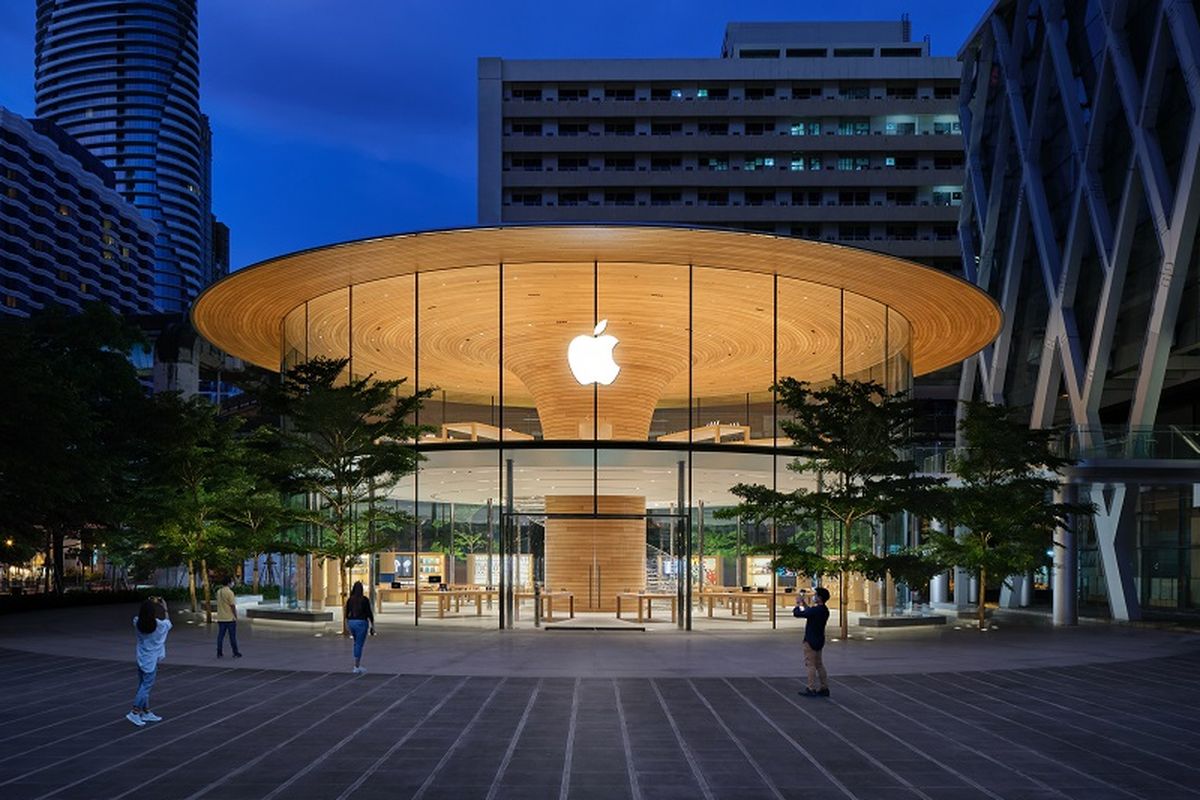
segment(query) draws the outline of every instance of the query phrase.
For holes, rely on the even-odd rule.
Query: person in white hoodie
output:
[[[138,673],[138,687],[134,698],[132,710],[125,716],[134,726],[143,727],[147,722],[161,721],[161,717],[151,711],[149,705],[150,691],[156,679],[157,664],[166,656],[165,641],[172,626],[165,601],[159,597],[151,597],[142,602],[138,615],[133,619],[136,635],[136,657]]]

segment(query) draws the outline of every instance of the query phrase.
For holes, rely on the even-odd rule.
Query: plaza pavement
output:
[[[123,718],[135,686],[130,606],[0,616],[0,798],[415,798],[749,799],[756,798],[1006,798],[1163,798],[1200,797],[1200,635],[1114,626],[1061,630],[1004,625],[984,635],[967,629],[892,633],[827,646],[833,695],[828,699],[802,698],[796,672],[799,630],[749,633],[511,633],[384,624],[366,648],[367,676],[349,675],[349,645],[339,638],[241,624],[243,659],[214,659],[214,627],[176,624],[152,699],[164,721],[138,730]]]

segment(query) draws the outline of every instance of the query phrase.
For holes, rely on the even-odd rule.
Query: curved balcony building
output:
[[[211,159],[208,124],[199,107],[199,69],[197,5],[195,0],[144,0],[113,2],[73,0],[38,0],[35,51],[37,116],[53,121],[114,171],[117,190],[159,226],[155,256],[153,302],[158,311],[182,311],[211,279],[211,202],[208,179]]]

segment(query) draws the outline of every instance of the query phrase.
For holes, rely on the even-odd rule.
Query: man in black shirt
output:
[[[823,665],[822,652],[825,642],[825,629],[830,613],[826,604],[830,596],[828,589],[817,586],[813,591],[812,606],[806,605],[803,596],[798,596],[793,616],[806,619],[805,631],[802,646],[807,674],[807,687],[800,695],[812,697],[830,697],[826,671]]]

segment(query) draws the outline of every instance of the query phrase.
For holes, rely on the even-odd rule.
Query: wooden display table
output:
[[[432,599],[436,600],[437,608],[437,617],[443,620],[453,605],[454,613],[461,613],[463,605],[473,601],[476,609],[476,616],[482,616],[483,604],[485,599],[495,599],[498,595],[498,589],[471,588],[465,587],[455,589],[423,591],[419,593],[420,602],[417,607],[417,617],[422,616],[424,604]]]
[[[720,443],[727,440],[732,442],[745,443],[750,441],[750,426],[744,425],[719,423],[701,426],[693,429],[660,435],[656,441],[679,442],[710,442]]]
[[[652,605],[654,600],[669,600],[671,609],[671,621],[676,623],[677,615],[677,593],[655,593],[627,592],[616,595],[617,603],[616,616],[620,620],[622,612],[622,600],[635,601],[637,605],[637,621],[641,623],[648,619],[652,619]]]
[[[575,615],[574,604],[574,593],[567,591],[553,591],[536,594],[529,592],[515,592],[514,619],[520,619],[520,605],[523,600],[534,600],[539,597],[543,607],[542,619],[548,621],[554,621],[554,605],[555,599],[566,600],[568,608],[569,618],[573,619]]]
[[[772,602],[774,595],[768,592],[714,591],[705,591],[699,595],[702,605],[707,604],[707,616],[712,619],[715,606],[718,600],[723,601],[730,608],[731,616],[743,615],[747,622],[754,622],[754,606],[758,603],[766,606],[769,618],[774,618],[775,608]],[[788,594],[787,598],[794,598],[795,594]],[[786,595],[778,595],[782,598]]]

